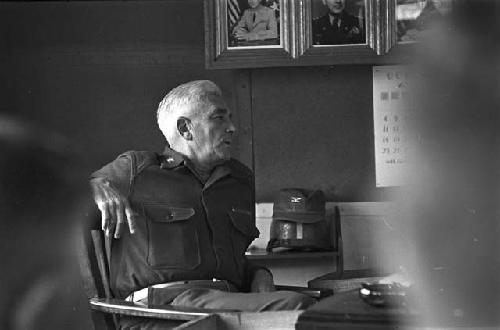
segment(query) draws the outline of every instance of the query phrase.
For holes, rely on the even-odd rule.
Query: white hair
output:
[[[179,116],[186,115],[198,111],[209,101],[210,97],[223,95],[220,89],[214,82],[207,80],[196,80],[179,85],[170,91],[162,100],[159,104],[157,112],[157,119],[158,125],[168,143],[173,144],[179,136],[177,129],[177,120]]]

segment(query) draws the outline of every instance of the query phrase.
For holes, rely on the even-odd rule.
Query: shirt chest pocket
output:
[[[233,208],[227,212],[233,226],[234,235],[233,236],[233,248],[237,255],[243,255],[250,244],[255,238],[259,237],[259,230],[256,228],[254,219],[251,212],[247,210],[235,208]]]
[[[192,219],[196,211],[192,208],[175,207],[164,204],[143,204],[143,213],[147,220],[148,232],[148,251],[147,260],[149,265],[154,268],[164,268],[195,269],[200,263],[200,256],[198,234]]]

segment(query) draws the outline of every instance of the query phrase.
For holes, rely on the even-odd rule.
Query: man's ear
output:
[[[191,120],[185,117],[179,117],[177,120],[177,129],[180,135],[187,140],[192,140],[192,135],[190,130]]]

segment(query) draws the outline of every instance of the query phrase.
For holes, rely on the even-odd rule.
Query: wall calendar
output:
[[[375,156],[376,182],[376,187],[403,186],[407,177],[409,146],[408,142],[409,134],[409,129],[408,124],[411,118],[412,108],[411,96],[409,86],[410,71],[408,66],[375,66],[373,69],[373,104],[374,126]]]

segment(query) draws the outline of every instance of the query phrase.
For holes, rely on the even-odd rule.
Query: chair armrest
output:
[[[167,305],[161,306],[148,306],[122,300],[118,299],[93,298],[89,300],[90,306],[92,310],[107,313],[151,318],[175,320],[187,321],[197,319],[214,313],[214,311],[204,309],[203,311],[199,309],[195,308],[176,307]]]
[[[332,290],[335,292],[341,292],[349,290],[356,288],[360,288],[362,282],[373,282],[381,279],[387,275],[385,274],[371,270],[355,270],[351,271],[345,271],[341,273],[338,272],[330,273],[324,275],[313,279],[308,282],[308,287],[316,289],[322,288],[327,288]]]
[[[293,291],[308,295],[309,296],[316,299],[320,299],[333,295],[333,290],[326,288],[313,288],[315,289],[310,288],[297,286],[283,285],[275,285],[276,290],[280,290]]]

